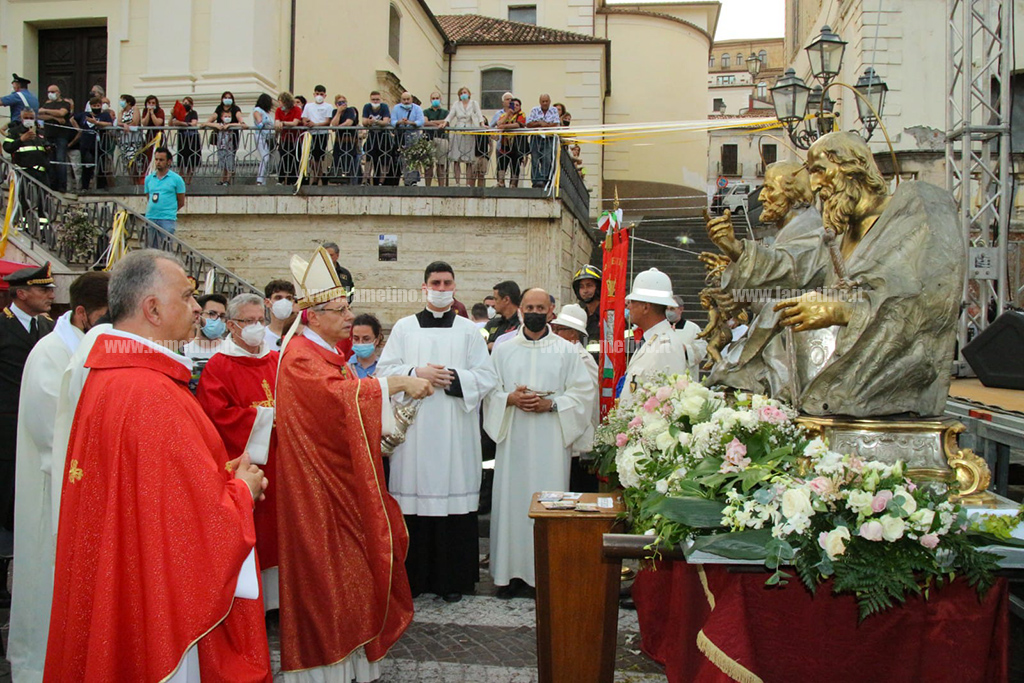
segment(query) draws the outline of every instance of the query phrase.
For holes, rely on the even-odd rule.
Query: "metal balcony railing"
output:
[[[394,186],[456,186],[552,189],[553,170],[557,154],[554,138],[495,131],[491,129],[412,129],[348,127],[321,127],[309,131],[309,163],[303,182],[346,186],[369,185]],[[123,193],[142,192],[141,183],[150,165],[158,133],[161,145],[170,149],[173,157],[172,168],[184,178],[191,191],[223,185],[296,185],[302,155],[304,127],[279,131],[245,128],[222,131],[179,126],[157,128],[108,128],[97,133],[95,145],[95,190]],[[580,175],[575,165],[571,163],[566,173]],[[572,156],[572,148],[563,145],[563,156]]]
[[[0,196],[0,216],[5,215],[9,196],[9,178],[12,171],[17,175],[17,216],[12,228],[47,250],[69,266],[87,267],[104,264],[116,216],[125,215],[125,242],[129,248],[152,247],[173,255],[181,264],[188,275],[203,283],[211,270],[215,272],[213,290],[229,297],[246,292],[262,293],[258,289],[228,269],[191,247],[118,201],[110,199],[73,200],[55,192],[18,169],[6,158],[0,157],[2,180]]]
[[[718,176],[731,177],[742,177],[743,173],[744,165],[741,163],[727,164],[723,164],[723,162],[719,161],[716,166],[716,173]]]

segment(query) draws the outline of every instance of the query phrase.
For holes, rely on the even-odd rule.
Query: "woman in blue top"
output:
[[[351,335],[353,346],[353,355],[349,362],[349,366],[359,379],[363,379],[375,376],[379,354],[383,343],[383,338],[381,325],[377,318],[371,314],[361,314],[353,320]]]

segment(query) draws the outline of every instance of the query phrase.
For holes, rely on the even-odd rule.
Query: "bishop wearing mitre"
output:
[[[404,564],[409,542],[399,505],[387,492],[381,458],[381,436],[395,427],[390,395],[401,392],[416,400],[434,393],[429,380],[409,376],[357,379],[336,348],[350,336],[354,316],[349,306],[348,292],[341,284],[327,252],[320,247],[308,263],[294,256],[291,263],[302,313],[284,339],[276,397],[278,527],[280,584],[281,664],[285,682],[346,681],[372,681],[379,677],[379,662],[412,621],[413,603]],[[305,326],[301,335],[294,336],[300,320]]]

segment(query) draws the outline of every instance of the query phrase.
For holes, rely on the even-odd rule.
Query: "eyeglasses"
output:
[[[336,309],[322,309],[317,312],[340,313],[346,313],[350,311],[350,307],[346,306],[345,307]]]
[[[242,327],[245,327],[258,324],[261,324],[265,321],[261,318],[257,319],[254,318],[250,319],[229,319]]]
[[[226,319],[226,313],[222,313],[214,311],[203,311],[202,316],[208,319],[214,320],[217,319]]]
[[[336,102],[336,106],[345,106],[347,103],[348,102],[344,100],[340,100]]]

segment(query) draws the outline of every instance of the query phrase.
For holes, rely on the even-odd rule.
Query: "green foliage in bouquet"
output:
[[[69,206],[61,215],[53,226],[56,234],[58,248],[65,261],[71,263],[92,263],[95,258],[98,238],[102,232],[101,228],[92,221],[83,207],[77,206]]]
[[[793,576],[782,569],[790,566],[812,593],[822,583],[832,579],[832,592],[856,595],[862,619],[890,607],[961,576],[982,595],[991,586],[998,557],[977,548],[1009,535],[1022,516],[977,520],[971,526],[964,508],[949,501],[946,485],[917,485],[908,478],[902,462],[887,464],[833,452],[821,438],[809,439],[791,408],[764,396],[738,394],[728,397],[681,376],[663,377],[640,388],[632,404],[616,406],[598,432],[598,470],[617,477],[622,486],[633,530],[651,537],[651,547],[682,544],[688,557],[705,552],[730,559],[761,561],[773,572],[766,584],[781,585]]]

